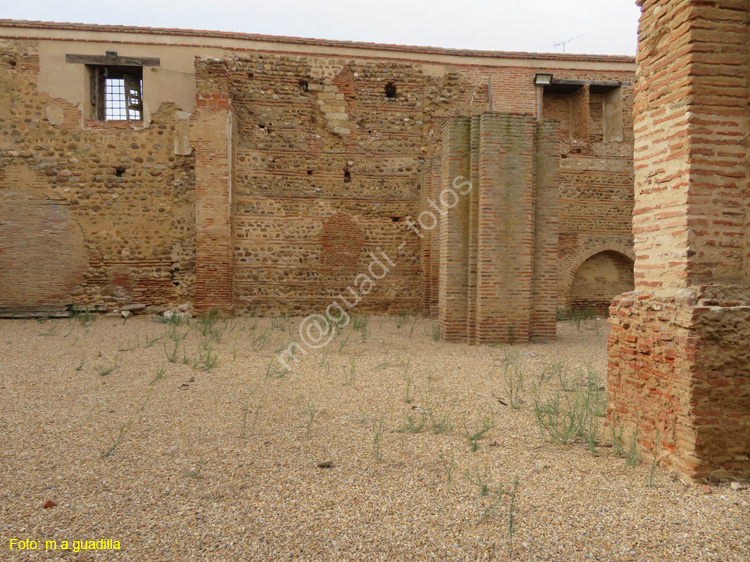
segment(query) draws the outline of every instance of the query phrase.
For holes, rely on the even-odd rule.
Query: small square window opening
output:
[[[90,66],[91,74],[91,103],[93,107],[94,117],[99,120],[114,121],[142,121],[142,67],[100,66]]]

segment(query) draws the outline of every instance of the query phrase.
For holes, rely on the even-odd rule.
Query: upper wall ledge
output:
[[[162,44],[186,46],[208,46],[235,49],[251,48],[267,50],[315,52],[337,54],[359,50],[369,51],[366,56],[383,56],[397,58],[417,58],[426,62],[451,62],[445,58],[460,58],[460,64],[481,64],[492,65],[502,61],[506,64],[511,61],[523,66],[544,67],[541,63],[550,62],[556,67],[576,68],[582,65],[615,70],[631,71],[635,69],[635,58],[626,56],[510,52],[456,49],[418,46],[408,46],[349,41],[327,40],[230,32],[90,24],[0,19],[0,37],[66,40],[70,39],[103,42],[124,42]],[[102,37],[91,37],[91,33],[101,33]],[[175,40],[180,37],[187,38],[183,41]]]

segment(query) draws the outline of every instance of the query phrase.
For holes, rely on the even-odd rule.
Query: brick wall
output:
[[[198,309],[218,307],[226,311],[303,314],[323,307],[345,290],[368,265],[370,252],[381,249],[397,264],[358,307],[366,311],[438,313],[440,227],[415,234],[407,225],[439,194],[444,122],[455,115],[476,120],[489,110],[533,116],[539,111],[533,75],[540,70],[533,56],[512,55],[507,67],[477,59],[439,63],[420,60],[421,50],[392,57],[353,47],[336,55],[326,53],[276,52],[271,45],[237,41],[233,48],[215,47],[209,59],[196,43],[173,45],[175,52],[204,53],[195,59],[196,108],[192,116],[170,102],[149,110],[150,124],[82,122],[80,107],[40,92],[37,42],[6,39],[0,48],[0,70],[4,73],[0,88],[0,168],[26,163],[50,188],[41,198],[67,203],[72,228],[83,235],[84,278],[70,281],[56,307],[92,305],[111,311],[129,303],[144,303],[156,311],[193,299]],[[565,111],[556,111],[545,93],[545,117],[561,118],[563,131],[555,152],[564,156],[556,181],[561,193],[558,224],[561,234],[557,300],[564,303],[575,263],[592,248],[607,243],[627,249],[630,243],[627,232],[630,180],[629,98],[625,92],[622,107],[625,135],[624,142],[590,141],[584,150],[566,130],[582,120],[569,101]],[[551,60],[556,78],[632,81],[632,74],[597,56]],[[468,229],[469,332],[474,339],[478,316],[478,223]],[[479,180],[480,162],[477,151],[467,164],[473,181]],[[43,288],[51,268],[39,262],[33,273]],[[471,221],[478,217],[479,198],[469,198]],[[19,180],[5,180],[0,189],[16,190]],[[547,308],[546,296],[537,291],[531,299]],[[75,250],[75,235],[61,234]],[[477,148],[480,128],[476,126],[472,142]],[[70,43],[60,41],[60,52],[68,52]],[[576,111],[584,111],[586,103],[575,102]]]
[[[745,215],[749,199],[747,145],[750,74],[749,28],[750,3],[743,1],[646,0],[642,3],[635,110],[635,147],[636,198],[634,215],[636,292],[626,293],[613,303],[609,349],[609,426],[622,426],[637,437],[642,452],[658,456],[686,478],[717,480],[750,477],[750,360],[746,344],[750,331],[750,279],[747,268],[748,229]]]

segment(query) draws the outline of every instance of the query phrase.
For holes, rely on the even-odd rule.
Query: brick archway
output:
[[[634,252],[631,248],[618,244],[610,243],[606,243],[589,247],[579,253],[572,262],[570,267],[561,279],[563,290],[564,301],[567,307],[570,303],[573,285],[576,274],[581,266],[588,260],[598,254],[605,252],[614,252],[621,255],[634,262],[636,257]]]

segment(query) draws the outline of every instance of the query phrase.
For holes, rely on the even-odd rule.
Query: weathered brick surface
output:
[[[638,61],[640,68],[636,87],[635,126],[636,193],[634,227],[636,254],[636,292],[623,294],[611,307],[611,320],[608,418],[611,426],[623,424],[629,434],[637,429],[640,448],[649,454],[662,453],[664,462],[689,479],[750,478],[750,358],[747,343],[750,333],[750,279],[747,266],[749,234],[746,213],[750,195],[748,188],[748,101],[750,94],[750,2],[744,1],[645,0],[642,5]]]
[[[0,51],[0,273],[0,314],[64,313],[71,306],[113,309],[125,304],[141,303],[156,307],[192,300],[194,280],[193,157],[174,154],[177,119],[175,107],[168,103],[154,111],[149,128],[123,123],[82,122],[79,108],[38,91],[39,59],[35,41],[4,42]]]
[[[439,315],[442,333],[447,340],[487,343],[553,338],[555,331],[555,311],[557,295],[558,189],[559,135],[555,124],[537,122],[531,115],[486,114],[479,117],[451,119],[445,124],[443,142],[443,169],[440,202],[444,215],[441,222]],[[470,188],[462,187],[471,180]]]
[[[184,87],[159,99],[182,99],[147,108],[148,120],[136,124],[86,121],[77,103],[53,98],[44,86],[55,82],[65,53],[75,52],[76,41],[47,41],[46,33],[97,34],[103,45],[114,38],[106,27],[0,23],[0,170],[26,166],[45,183],[30,199],[60,201],[55,216],[69,215],[69,226],[55,230],[67,252],[58,254],[66,267],[51,266],[55,257],[17,267],[18,248],[29,247],[34,255],[44,255],[44,237],[6,237],[5,280],[0,302],[11,314],[22,300],[61,310],[72,304],[110,309],[140,301],[158,310],[193,299],[198,310],[217,307],[227,311],[304,314],[325,307],[368,267],[370,252],[382,250],[397,264],[359,306],[362,311],[438,313],[442,233],[439,225],[416,236],[406,225],[440,195],[443,126],[448,119],[461,115],[474,122],[467,176],[478,183],[481,171],[479,116],[494,111],[558,120],[562,131],[553,153],[562,157],[559,174],[544,181],[560,192],[559,206],[532,204],[539,228],[523,235],[542,248],[543,227],[560,231],[560,251],[554,275],[549,251],[527,256],[525,267],[541,280],[525,298],[539,314],[548,315],[551,274],[555,276],[557,304],[569,306],[576,269],[594,248],[605,247],[628,253],[632,180],[629,111],[631,73],[624,58],[551,56],[542,64],[533,55],[475,53],[352,44],[344,48],[334,42],[232,36],[188,31],[117,30],[117,51],[147,50],[145,38],[162,51],[164,66],[144,74],[144,101],[149,102],[151,78],[177,72]],[[471,194],[469,204],[465,287],[468,319],[453,327],[474,341],[498,313],[488,297],[480,294],[480,197]],[[533,84],[533,76],[546,64],[557,78],[624,81],[619,105],[602,101],[604,96],[584,87],[576,94],[541,94]],[[24,233],[42,206],[21,219],[9,204],[0,203],[8,228]],[[618,140],[606,132],[607,111],[619,113],[622,131]],[[20,175],[0,172],[0,191],[17,192]],[[31,39],[16,39],[12,33],[21,27]],[[185,82],[190,64],[195,68],[195,81]],[[185,102],[186,87],[195,88],[195,98]],[[36,56],[42,38],[48,58]],[[543,134],[535,142],[539,148],[548,140]],[[67,278],[61,289],[50,281]],[[81,230],[83,249],[75,236]],[[22,282],[30,274],[35,283]]]

